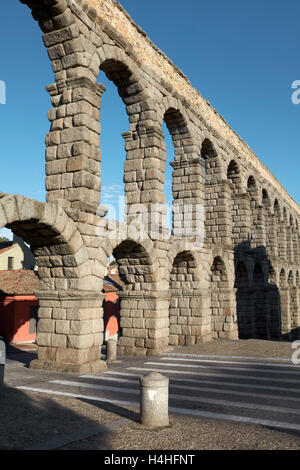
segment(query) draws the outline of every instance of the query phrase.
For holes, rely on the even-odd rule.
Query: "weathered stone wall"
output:
[[[29,6],[35,19],[39,22],[54,74],[54,83],[47,86],[52,106],[48,115],[51,126],[46,139],[46,177],[47,203],[43,205],[25,198],[5,195],[1,199],[0,226],[8,226],[30,244],[36,256],[41,278],[40,319],[38,330],[39,357],[34,366],[64,370],[98,370],[106,366],[99,359],[99,350],[103,340],[102,299],[101,290],[107,262],[111,254],[116,258],[125,287],[121,295],[121,337],[119,343],[119,354],[159,355],[170,345],[192,344],[219,338],[257,337],[270,338],[296,338],[300,329],[299,292],[299,207],[243,141],[191,85],[186,77],[147,37],[115,0],[21,0]],[[106,208],[101,206],[101,157],[101,112],[101,99],[106,88],[97,80],[101,69],[118,90],[128,116],[128,127],[123,134],[125,146],[124,178],[126,198],[126,221],[123,225],[106,219]],[[173,163],[173,228],[170,236],[164,222],[165,208],[164,186],[166,163],[166,149],[162,127],[164,121],[173,139],[175,154]]]

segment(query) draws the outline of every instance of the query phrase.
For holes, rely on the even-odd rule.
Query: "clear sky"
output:
[[[252,0],[248,2],[239,0],[213,0],[209,2],[198,0],[153,0],[147,3],[136,0],[121,0],[122,5],[149,36],[188,77],[193,86],[201,92],[244,140],[277,178],[295,200],[300,203],[299,165],[300,147],[299,137],[300,121],[300,106],[292,103],[292,83],[300,78],[299,28],[300,0]],[[0,21],[0,80],[6,83],[6,105],[0,104],[1,139],[0,146],[1,163],[0,182],[0,191],[22,194],[40,200],[45,201],[44,151],[45,147],[44,139],[49,129],[47,111],[51,108],[50,98],[45,90],[47,84],[53,83],[54,77],[38,25],[32,18],[29,9],[17,0],[9,0],[2,6]],[[102,131],[101,144],[103,155],[103,187],[102,202],[107,203],[123,192],[123,166],[125,158],[124,143],[120,133],[128,130],[128,121],[124,106],[113,84],[101,73],[99,78],[108,88],[104,95],[101,116]],[[170,200],[171,167],[167,172],[166,197]],[[170,137],[166,136],[169,162],[173,159]]]

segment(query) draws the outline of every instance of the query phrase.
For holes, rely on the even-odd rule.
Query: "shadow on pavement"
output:
[[[41,444],[52,441],[52,448],[58,448],[65,444],[65,439],[67,435],[82,434],[86,431],[92,430],[96,427],[100,442],[104,449],[109,449],[108,440],[110,434],[105,427],[94,420],[80,414],[64,405],[66,397],[49,398],[38,394],[31,395],[27,392],[3,385],[0,389],[1,417],[0,422],[0,449],[5,450],[23,450],[29,448],[33,450]],[[58,443],[58,447],[53,446],[53,440]],[[74,402],[72,406],[78,408]],[[93,410],[89,410],[91,415]],[[59,446],[60,441],[63,443]]]

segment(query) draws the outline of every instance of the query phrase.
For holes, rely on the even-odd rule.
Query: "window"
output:
[[[12,257],[8,257],[8,270],[13,270],[14,260],[14,258]]]

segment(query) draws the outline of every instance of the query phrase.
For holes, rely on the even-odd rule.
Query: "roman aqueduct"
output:
[[[47,202],[43,203],[18,195],[0,193],[0,227],[7,227],[30,244],[38,265],[40,278],[38,338],[38,358],[31,367],[78,372],[103,370],[107,365],[100,358],[99,351],[103,341],[102,284],[108,260],[113,254],[126,287],[121,293],[121,335],[118,346],[119,355],[159,355],[171,346],[194,344],[219,338],[298,339],[300,327],[299,284],[299,207],[245,143],[189,82],[182,72],[157,48],[115,0],[20,0],[32,10],[33,17],[39,23],[55,76],[55,83],[48,86],[52,107],[48,114],[52,129],[46,137],[46,178]],[[124,179],[126,199],[126,226],[107,220],[105,207],[101,206],[101,152],[100,148],[101,98],[106,88],[96,80],[101,69],[117,88],[128,116],[128,129],[124,129],[125,150]],[[166,150],[162,128],[164,120],[174,143],[173,180],[174,215],[172,235],[168,236],[164,222]],[[155,230],[131,232],[127,227],[140,216],[140,207],[147,208],[142,219],[155,220]],[[185,218],[185,230],[177,235]],[[204,229],[201,244],[199,240],[202,225]]]

